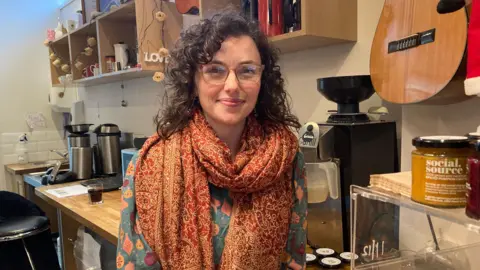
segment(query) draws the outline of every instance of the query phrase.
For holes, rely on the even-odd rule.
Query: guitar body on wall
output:
[[[177,9],[180,14],[187,14],[198,15],[199,13],[199,8],[200,4],[199,1],[201,0],[176,0],[175,2]]]
[[[470,98],[465,95],[463,83],[465,79],[466,71],[465,59],[467,39],[468,13],[469,7],[447,14],[439,14],[437,10],[438,0],[385,0],[383,8],[372,44],[370,58],[370,73],[373,85],[377,93],[382,99],[392,103],[401,104],[413,104],[417,103],[434,104],[449,104],[459,102]]]

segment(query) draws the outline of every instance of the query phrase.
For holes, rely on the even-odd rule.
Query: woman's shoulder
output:
[[[294,159],[294,163],[295,167],[301,167],[303,168],[305,164],[304,157],[304,155],[299,149],[296,154]]]

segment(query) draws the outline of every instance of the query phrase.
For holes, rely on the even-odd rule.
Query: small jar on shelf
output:
[[[468,159],[467,164],[468,177],[468,181],[466,185],[467,190],[466,197],[467,202],[466,205],[466,214],[470,217],[476,219],[480,219],[480,139],[475,141],[471,141],[471,147],[473,151],[472,155]]]
[[[322,269],[341,269],[343,268],[341,260],[335,257],[326,257],[324,258],[323,258],[318,261],[321,270]]]
[[[342,252],[339,256],[339,257],[343,264],[343,269],[348,270],[352,269],[351,268],[351,264],[352,260],[356,262],[359,258],[360,257],[356,254],[349,252]]]

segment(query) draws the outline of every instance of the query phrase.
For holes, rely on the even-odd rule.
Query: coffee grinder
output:
[[[339,253],[350,250],[350,185],[368,186],[371,174],[393,173],[399,171],[397,147],[396,125],[394,121],[372,120],[367,114],[359,112],[359,103],[371,97],[374,92],[370,76],[366,75],[353,76],[322,78],[317,80],[317,89],[326,99],[337,103],[337,110],[331,114],[326,122],[315,123],[315,122],[306,123],[299,131],[299,144],[305,158],[308,195],[308,229],[307,236],[308,244],[314,249],[322,247],[331,248]],[[393,228],[387,237],[392,248],[398,247],[398,210],[389,205],[380,206],[376,205],[371,207],[366,215],[378,215],[380,224],[356,224],[371,233],[372,227],[381,224]],[[357,239],[359,245],[368,244],[369,239]]]

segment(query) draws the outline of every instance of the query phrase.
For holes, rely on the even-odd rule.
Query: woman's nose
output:
[[[231,70],[230,70],[229,74],[225,82],[224,89],[226,91],[237,91],[239,87],[239,83],[235,72]]]

